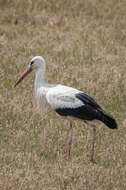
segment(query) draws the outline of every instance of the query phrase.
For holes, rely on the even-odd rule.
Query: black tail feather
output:
[[[118,127],[118,126],[115,119],[110,115],[103,111],[102,111],[101,115],[102,115],[99,120],[101,121],[107,126],[112,129],[117,129]]]

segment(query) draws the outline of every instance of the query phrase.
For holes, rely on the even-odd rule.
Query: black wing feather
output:
[[[76,93],[76,98],[77,98],[83,102],[83,105],[79,107],[73,108],[59,108],[55,110],[57,113],[63,116],[70,116],[85,120],[91,120],[98,119],[99,115],[99,111],[98,113],[97,109],[101,109],[99,105],[95,102],[95,100],[86,94],[82,93],[78,93],[77,95]]]
[[[112,116],[108,114],[97,104],[95,100],[86,94],[82,93],[78,93],[77,95],[76,93],[76,98],[77,98],[83,102],[83,105],[79,107],[75,108],[59,108],[55,110],[57,113],[63,116],[69,116],[77,118],[84,120],[99,120],[101,121],[110,128],[113,129],[117,129],[117,124],[115,120]]]
[[[95,109],[99,109],[97,108],[102,109],[93,98],[84,93],[78,93],[77,95],[76,93],[76,98],[80,99],[85,105],[88,105]]]

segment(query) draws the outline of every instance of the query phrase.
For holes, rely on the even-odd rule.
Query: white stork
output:
[[[72,141],[72,123],[74,118],[79,119],[85,122],[90,126],[93,128],[93,138],[91,156],[90,160],[94,163],[94,147],[96,132],[96,126],[89,121],[96,120],[98,120],[102,122],[108,127],[112,129],[117,129],[118,127],[116,122],[114,118],[103,110],[96,102],[95,100],[83,92],[71,87],[66,86],[59,84],[49,84],[45,82],[44,77],[46,66],[45,60],[41,56],[37,56],[33,58],[28,66],[28,67],[21,76],[17,82],[16,81],[15,87],[24,79],[27,74],[34,70],[35,70],[36,74],[35,83],[35,93],[36,99],[40,108],[44,109],[46,107],[50,107],[58,113],[59,115],[68,117],[70,120],[70,129],[68,145],[68,156],[70,156],[70,153]]]

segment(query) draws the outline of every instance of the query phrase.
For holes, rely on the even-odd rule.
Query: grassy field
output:
[[[0,0],[0,190],[124,190],[126,187],[126,4],[125,0],[42,0],[35,1],[33,0]],[[46,78],[49,83],[60,83],[77,88],[92,96],[104,109],[115,117],[119,125],[119,129],[115,131],[109,129],[101,123],[98,125],[95,148],[95,156],[96,164],[89,163],[89,154],[91,150],[92,134],[92,129],[80,122],[74,122],[72,153],[71,151],[71,159],[67,160],[66,148],[67,148],[69,121],[62,119],[53,112],[45,114],[38,111],[34,98],[34,75],[33,73],[14,90],[13,86],[15,82],[26,67],[30,59],[36,55],[42,55],[47,63],[47,69]]]

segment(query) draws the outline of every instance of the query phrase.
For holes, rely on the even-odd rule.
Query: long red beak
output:
[[[18,80],[14,86],[15,87],[29,74],[32,70],[33,69],[29,66],[22,74],[20,78]]]

